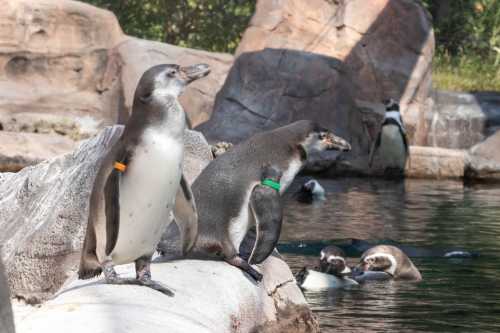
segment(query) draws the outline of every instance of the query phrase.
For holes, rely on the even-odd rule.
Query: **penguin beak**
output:
[[[196,80],[200,78],[204,77],[210,73],[210,68],[208,64],[197,64],[195,65],[183,67],[180,68],[180,72],[183,78],[186,82],[187,84]]]
[[[351,146],[347,141],[340,137],[334,135],[334,134],[330,133],[326,133],[324,139],[323,139],[325,142],[328,150],[337,150],[346,152],[351,150]]]

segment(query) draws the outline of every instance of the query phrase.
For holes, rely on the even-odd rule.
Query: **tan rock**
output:
[[[33,165],[39,163],[44,160],[49,159],[62,154],[67,153],[75,149],[77,145],[76,142],[65,136],[50,134],[20,133],[0,131],[0,172],[16,172],[28,165]]]
[[[356,87],[356,99],[372,102],[379,102],[383,99],[390,97],[401,100],[402,110],[413,109],[420,113],[424,112],[424,106],[431,87],[431,64],[434,48],[434,37],[430,17],[419,3],[409,0],[378,0],[374,1],[358,0],[333,1],[321,0],[304,1],[300,0],[284,0],[274,1],[260,0],[257,4],[257,9],[247,29],[237,50],[236,55],[266,48],[284,48],[316,53],[336,58],[345,62],[350,71],[351,79]],[[424,118],[411,116],[408,126],[414,128],[410,133],[412,141],[417,140],[417,133],[424,130]]]
[[[458,179],[463,178],[466,162],[466,151],[433,147],[411,146],[410,149],[410,153],[405,172],[407,177],[414,178],[424,178],[439,179],[454,178]]]
[[[0,123],[4,130],[11,131],[36,132],[37,124],[41,122],[47,122],[46,127],[56,127],[62,122],[68,124],[71,130],[79,127],[76,137],[87,137],[93,134],[104,125],[114,123],[118,108],[119,86],[116,79],[118,73],[109,50],[125,37],[113,13],[74,1],[41,0],[37,1],[23,0],[7,0],[2,2],[0,38]],[[94,120],[93,126],[80,128],[79,123],[86,122],[89,117]],[[61,128],[64,134],[71,134],[65,132],[65,128]]]

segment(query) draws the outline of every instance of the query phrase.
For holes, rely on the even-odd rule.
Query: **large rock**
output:
[[[87,222],[88,200],[96,172],[104,155],[121,134],[123,127],[118,125],[104,129],[100,135],[82,143],[76,151],[24,169],[17,173],[0,173],[0,244],[2,244],[3,256],[13,294],[31,301],[42,299],[58,289],[76,268]],[[186,130],[185,141],[186,145],[185,172],[189,180],[194,179],[211,158],[210,148],[198,133]]]
[[[390,97],[400,100],[403,108],[409,113],[406,120],[411,140],[419,144],[425,134],[425,124],[422,115],[425,109],[431,85],[431,64],[434,48],[434,37],[430,17],[419,2],[411,0],[379,0],[375,1],[357,0],[332,1],[324,0],[279,0],[275,1],[259,0],[257,4],[257,10],[244,34],[235,55],[267,48],[290,49],[320,54],[336,58],[344,62],[350,73],[349,80],[353,81],[357,99],[370,102],[379,102],[383,99]],[[330,112],[331,108],[322,111],[326,113]]]
[[[12,310],[10,300],[10,294],[4,269],[1,258],[0,261],[0,333],[14,333],[14,324]]]
[[[110,51],[124,36],[116,19],[112,13],[75,1],[42,0],[37,1],[23,0],[7,0],[2,2],[0,38],[0,124],[4,131],[42,132],[50,130],[54,127],[77,138],[86,137],[96,132],[98,127],[115,122],[118,107],[117,103],[120,88],[117,80],[118,68],[114,67]]]
[[[483,180],[493,180],[500,181],[500,130],[497,130],[495,134],[494,134],[484,141],[472,147],[469,151],[467,162],[466,177],[470,179]]]
[[[365,168],[370,145],[370,136],[368,132],[368,118],[364,118],[362,110],[358,108],[352,95],[355,91],[342,63],[333,58],[311,53],[292,50],[266,49],[262,51],[244,53],[236,60],[221,91],[217,95],[214,112],[211,119],[196,128],[204,133],[210,143],[225,141],[237,143],[261,131],[273,129],[301,119],[314,120],[333,131],[351,143],[352,151],[345,156],[353,168]],[[380,116],[375,121],[380,122]]]
[[[211,66],[212,73],[205,79],[199,80],[188,87],[180,101],[194,126],[210,118],[215,95],[222,85],[233,59],[232,55],[212,53],[132,38],[123,34],[115,16],[110,12],[76,1],[62,0],[7,0],[2,2],[0,38],[0,131],[38,133],[64,135],[76,141],[92,136],[105,126],[125,122],[131,110],[134,91],[139,78],[146,69],[159,63],[176,63],[180,64],[207,63]],[[17,168],[32,164],[35,158],[23,155],[1,160],[5,170],[9,164]],[[11,151],[38,150],[37,144],[23,145],[21,139],[11,141]],[[35,154],[36,160],[46,154]]]
[[[40,332],[49,331],[54,333],[71,331],[76,333],[83,332],[163,332],[262,332],[269,328],[279,328],[271,332],[319,332],[318,327],[287,265],[280,258],[270,257],[260,267],[264,274],[264,280],[257,285],[238,269],[222,262],[186,260],[155,264],[152,265],[152,276],[174,290],[174,297],[168,297],[149,288],[134,286],[115,286],[93,281],[75,281],[66,286],[55,299],[49,301],[39,309],[23,315],[22,309],[14,308],[22,314],[16,317],[18,333]],[[133,265],[119,267],[119,272],[134,276]]]

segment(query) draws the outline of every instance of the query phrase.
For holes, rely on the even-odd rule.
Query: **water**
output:
[[[280,242],[280,250],[294,272],[313,262],[320,248],[324,244],[350,238],[367,239],[375,241],[391,239],[405,245],[427,248],[460,248],[478,252],[481,256],[471,259],[448,259],[432,257],[424,257],[412,259],[421,272],[424,280],[420,283],[388,282],[372,282],[352,290],[334,290],[327,292],[306,292],[305,296],[318,317],[323,332],[500,332],[500,187],[484,186],[464,187],[459,182],[408,180],[400,183],[388,181],[364,179],[345,179],[341,180],[319,180],[327,192],[327,200],[317,205],[298,204],[291,196],[286,197],[285,221]],[[354,265],[359,257],[347,259]]]

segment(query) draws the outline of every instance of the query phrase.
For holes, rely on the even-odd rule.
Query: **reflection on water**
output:
[[[392,239],[403,244],[434,248],[462,248],[480,253],[480,258],[464,259],[419,258],[412,259],[423,275],[424,281],[420,283],[374,282],[353,290],[341,290],[319,293],[306,293],[306,297],[319,318],[323,332],[500,332],[500,187],[465,187],[456,182],[416,181],[397,182],[363,179],[344,179],[340,180],[319,180],[327,192],[327,200],[316,205],[306,205],[295,202],[289,195],[286,199],[285,221],[281,239],[282,243],[302,241],[306,244],[324,240],[353,238],[375,240]],[[299,252],[283,254],[294,273],[315,258]],[[358,258],[349,258],[350,262],[355,263]],[[298,181],[289,193],[299,186]]]

